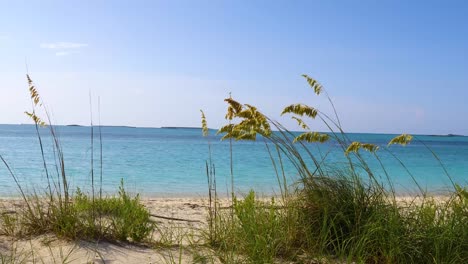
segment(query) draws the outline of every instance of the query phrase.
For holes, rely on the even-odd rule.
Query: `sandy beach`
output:
[[[37,262],[42,263],[124,263],[178,263],[181,256],[182,263],[194,263],[194,256],[200,255],[211,256],[209,263],[218,263],[210,249],[202,247],[191,247],[192,243],[202,241],[201,230],[206,227],[207,211],[207,199],[186,197],[184,198],[143,198],[141,202],[148,208],[158,228],[153,234],[152,238],[153,244],[149,245],[142,245],[118,244],[105,242],[67,241],[50,234],[26,239],[16,239],[0,233],[0,255],[9,256],[14,254],[19,262],[33,263]],[[1,214],[12,214],[22,206],[22,200],[16,199],[0,199]],[[229,200],[223,199],[220,204],[227,204]]]

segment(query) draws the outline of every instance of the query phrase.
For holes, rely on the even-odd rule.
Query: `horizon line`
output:
[[[468,137],[468,135],[452,133],[444,134],[437,134],[415,133],[401,133],[379,132],[345,132],[345,134],[372,134],[393,135],[408,134],[420,136],[427,136],[458,137]],[[157,127],[147,126],[141,126],[119,125],[93,125],[93,127],[109,127],[132,128],[156,129],[202,129],[202,127],[190,126],[161,126]],[[53,126],[70,127],[91,127],[91,125],[67,124],[53,124]],[[30,124],[24,123],[14,124],[0,123],[0,125],[16,125],[20,126],[24,125],[29,126],[34,126],[34,124]],[[307,132],[303,130],[301,130],[288,130],[291,132]],[[331,133],[333,132],[327,131],[316,131],[322,133]],[[210,130],[219,130],[219,128],[207,128]],[[278,131],[277,129],[272,131]]]

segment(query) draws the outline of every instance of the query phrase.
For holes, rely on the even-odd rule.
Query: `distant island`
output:
[[[167,129],[201,129],[201,127],[162,127],[160,128]]]
[[[126,126],[112,125],[101,125],[101,127],[109,127],[124,128],[136,128],[138,127],[132,126]]]
[[[448,134],[446,135],[429,135],[427,136],[438,137],[465,137],[464,135],[452,134]]]
[[[108,127],[125,128],[136,128],[138,127],[130,126],[124,126],[108,125],[101,125],[101,127]],[[71,124],[69,125],[65,125],[68,127],[87,127],[89,126],[85,126],[76,124]],[[100,125],[94,125],[96,127]]]

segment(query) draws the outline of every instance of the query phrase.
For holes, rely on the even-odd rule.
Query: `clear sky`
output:
[[[230,91],[239,102],[255,104],[266,113],[276,118],[284,106],[298,102],[329,110],[325,100],[314,95],[300,75],[306,73],[320,81],[334,100],[346,131],[353,132],[369,132],[443,134],[451,133],[468,134],[468,1],[200,1],[0,1],[0,123],[30,123],[23,113],[30,108],[25,73],[25,60],[43,98],[52,112],[55,122],[61,124],[89,124],[89,93],[92,93],[95,119],[97,96],[101,101],[101,119],[103,124],[139,126],[200,126],[199,108],[205,110],[210,127],[219,127],[224,121],[225,105],[223,101]],[[326,130],[317,121],[309,123],[313,130]],[[290,128],[298,128],[284,118]]]

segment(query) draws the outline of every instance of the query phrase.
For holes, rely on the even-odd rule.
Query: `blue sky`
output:
[[[205,109],[210,127],[219,127],[224,121],[225,106],[223,99],[231,92],[239,101],[256,105],[266,113],[284,122],[292,129],[298,128],[287,119],[278,117],[283,106],[297,102],[310,104],[326,111],[330,110],[325,99],[314,96],[300,75],[306,73],[320,81],[334,100],[346,131],[353,132],[421,133],[426,134],[468,133],[468,47],[468,4],[462,1],[5,1],[0,2],[0,123],[29,123],[23,112],[30,107],[25,76],[27,59],[30,73],[53,115],[55,122],[61,124],[89,124],[89,91],[94,98],[93,105],[95,117],[98,95],[101,101],[101,119],[103,124],[142,126],[200,126],[199,109]],[[326,130],[317,120],[309,123],[314,130]]]

